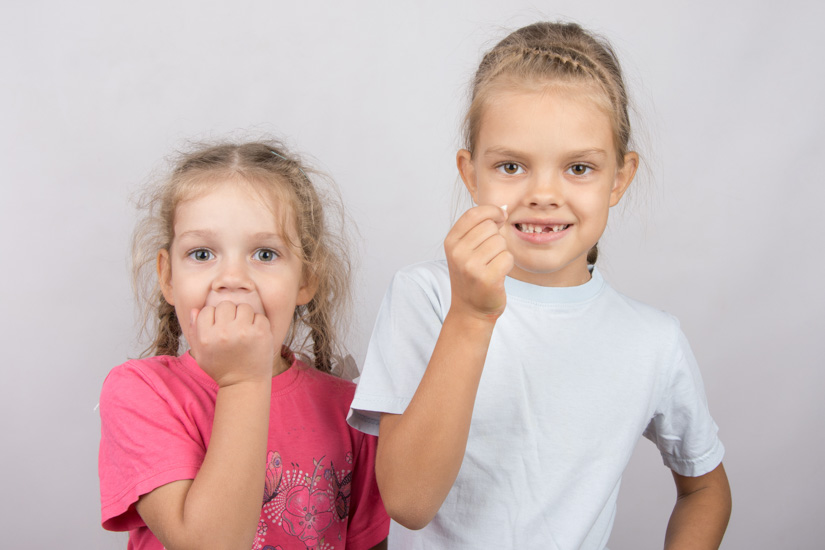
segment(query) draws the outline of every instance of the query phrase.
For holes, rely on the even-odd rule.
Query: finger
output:
[[[215,324],[232,322],[236,317],[237,307],[232,301],[220,301],[215,308]]]
[[[486,240],[477,247],[474,252],[474,256],[484,265],[488,265],[500,254],[508,251],[505,239],[500,234],[496,233]]]
[[[486,220],[491,220],[498,225],[504,223],[507,217],[505,211],[496,206],[490,205],[481,205],[470,209],[463,214],[455,224],[450,232],[454,239],[461,239],[473,228]]]
[[[495,256],[488,264],[488,268],[492,271],[498,273],[502,278],[508,275],[514,267],[514,257],[508,250],[504,250]]]
[[[513,268],[514,263],[512,254],[505,250],[503,250],[491,257],[480,261],[476,264],[467,266],[472,275],[472,279],[481,285],[481,288],[492,290],[503,286],[505,278]]]
[[[503,212],[504,218],[500,224],[499,225],[498,223],[499,227],[503,227],[506,223],[506,221],[509,219],[508,206],[507,204],[500,206],[501,211]]]
[[[461,239],[454,246],[465,248],[470,251],[476,250],[485,242],[491,238],[500,235],[498,226],[491,220],[487,219],[478,225],[474,227]]]
[[[251,305],[244,303],[237,305],[235,316],[235,320],[240,323],[247,324],[253,324],[254,322],[255,312]]]
[[[196,308],[192,308],[190,312],[189,319],[189,327],[192,341],[196,341],[198,336],[197,323],[198,318],[200,310]]]
[[[197,313],[194,325],[195,329],[193,333],[193,342],[199,342],[203,337],[207,337],[209,329],[215,325],[215,308],[210,306],[206,306]]]
[[[261,326],[262,329],[269,330],[269,326],[270,324],[268,319],[265,314],[261,313],[255,313],[253,320],[253,325],[257,326]]]

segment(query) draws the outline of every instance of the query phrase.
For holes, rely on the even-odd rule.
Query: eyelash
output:
[[[505,175],[511,176],[518,175],[524,172],[524,168],[517,163],[507,161],[509,162],[503,162],[499,164],[494,168]],[[508,166],[512,166],[516,167],[516,172],[511,173],[506,171],[504,167]]]
[[[593,167],[586,164],[580,163],[572,164],[567,171],[571,173],[571,175],[577,176],[581,177],[587,175],[593,171]],[[571,171],[577,167],[582,168],[587,171],[581,174],[577,174]]]
[[[516,162],[511,162],[507,161],[499,164],[495,167],[497,171],[505,175],[510,176],[520,175],[520,174],[524,173],[524,168]],[[595,169],[593,167],[583,163],[577,163],[570,166],[567,171],[572,175],[582,177],[587,175]],[[575,168],[580,168],[584,170],[584,173],[577,174],[572,170]],[[508,172],[505,167],[515,167],[516,172]]]
[[[275,250],[268,248],[262,248],[257,250],[253,254],[253,258],[260,262],[269,263],[280,257],[280,254]],[[198,248],[188,252],[187,256],[198,262],[204,262],[209,261],[215,258],[215,254],[211,251],[205,248]],[[260,257],[261,253],[268,253],[272,255],[272,259],[263,259]],[[208,254],[208,258],[199,258],[197,254],[204,253]]]
[[[267,263],[273,262],[276,259],[280,257],[280,254],[276,251],[272,249],[267,248],[263,248],[255,251],[253,257],[259,261]],[[264,260],[259,257],[260,253],[271,253],[273,257],[269,260]]]
[[[209,260],[214,259],[214,253],[207,249],[203,248],[199,248],[191,251],[186,256],[190,257],[196,261],[200,262],[204,262]],[[202,252],[206,252],[210,256],[205,259],[198,259],[197,254]]]

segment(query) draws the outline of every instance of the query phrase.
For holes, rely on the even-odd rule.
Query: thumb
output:
[[[196,308],[190,309],[190,330],[193,335],[196,333],[197,327],[196,321],[200,310]]]
[[[506,224],[507,220],[509,217],[508,208],[508,204],[507,206],[506,204],[499,207],[501,211],[503,214],[503,218],[500,222],[496,222],[499,228],[501,228]]]

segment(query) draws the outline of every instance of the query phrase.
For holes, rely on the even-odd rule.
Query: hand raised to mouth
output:
[[[237,305],[230,301],[224,300],[214,306],[206,306],[200,310],[193,309],[190,314],[190,329],[192,354],[198,362],[199,366],[222,387],[236,384],[249,380],[258,380],[272,377],[277,348],[270,327],[269,319],[262,313],[255,313],[251,305],[244,303]]]

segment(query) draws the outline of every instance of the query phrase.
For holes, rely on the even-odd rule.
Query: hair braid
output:
[[[167,355],[176,356],[180,349],[182,330],[173,305],[170,305],[164,298],[162,294],[158,292],[157,295],[158,304],[157,313],[157,328],[156,337],[152,347],[155,355]]]

